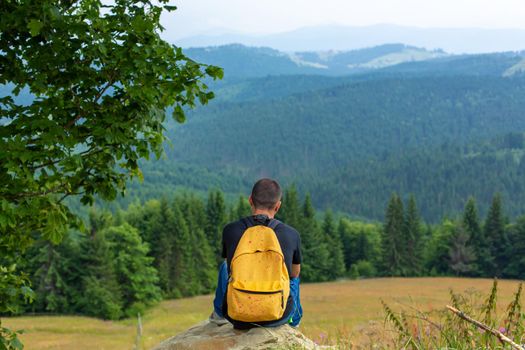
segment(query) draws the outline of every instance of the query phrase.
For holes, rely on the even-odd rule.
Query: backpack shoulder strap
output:
[[[268,227],[272,229],[272,230],[276,230],[274,229],[280,224],[282,223],[278,220],[276,219],[271,219],[267,226]]]
[[[279,220],[275,219],[271,219],[266,226],[272,229],[273,231],[281,223]],[[242,219],[243,224],[245,225],[245,230],[255,225],[247,218],[249,217],[246,217]]]
[[[253,226],[249,219],[246,217],[241,219],[243,220],[242,221],[245,226],[245,230],[248,229],[248,228]]]

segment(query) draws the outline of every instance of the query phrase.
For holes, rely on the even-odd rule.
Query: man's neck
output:
[[[273,219],[275,214],[276,213],[272,210],[256,209],[255,209],[253,210],[252,211],[252,215],[265,215],[269,217],[267,218]]]

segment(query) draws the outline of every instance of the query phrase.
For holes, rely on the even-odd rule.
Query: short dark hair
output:
[[[264,178],[257,181],[253,186],[251,196],[253,204],[255,208],[262,209],[273,209],[277,203],[281,200],[282,192],[280,186],[277,181],[268,178]]]

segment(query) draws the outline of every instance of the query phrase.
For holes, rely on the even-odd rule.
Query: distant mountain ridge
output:
[[[356,50],[344,51],[331,50],[327,51],[284,52],[267,47],[252,47],[239,44],[197,48],[190,48],[186,50],[188,56],[198,61],[218,65],[224,68],[227,76],[242,76],[246,77],[287,74],[307,74],[342,75],[360,73],[408,62],[414,62],[446,57],[450,55],[441,50],[432,51],[402,44],[389,44]]]
[[[204,35],[172,40],[175,44],[184,48],[195,47],[215,46],[236,43],[252,46],[264,46],[287,52],[341,50],[352,50],[382,45],[387,43],[400,42],[411,46],[422,47],[430,50],[441,49],[447,52],[458,54],[465,53],[481,53],[511,51],[520,51],[525,49],[525,29],[492,29],[470,28],[424,28],[401,26],[389,24],[376,25],[359,27],[331,25],[300,28],[292,31],[267,35],[245,35],[233,33],[223,33],[219,35]]]
[[[476,55],[452,55],[440,50],[431,51],[421,48],[400,44],[390,44],[350,51],[315,51],[285,52],[266,47],[251,47],[238,44],[229,45],[186,49],[186,55],[199,62],[217,65],[224,68],[226,80],[245,78],[263,77],[271,75],[315,75],[342,76],[375,72],[403,74],[429,74],[494,75],[499,76],[516,74],[521,72],[520,67],[512,68],[525,58],[525,54],[521,52],[513,52]]]
[[[327,69],[339,70],[343,72],[346,69],[350,70],[361,69],[376,69],[390,66],[405,62],[421,61],[431,59],[449,56],[444,51],[440,50],[429,51],[421,48],[399,44],[385,44],[379,46],[348,51],[336,51],[336,50],[312,52],[313,51],[300,52],[289,54],[289,57],[298,59],[298,62],[308,65],[315,66],[316,64]]]

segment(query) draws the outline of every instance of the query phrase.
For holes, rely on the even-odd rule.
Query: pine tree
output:
[[[251,215],[251,207],[248,201],[245,197],[241,195],[238,199],[237,203],[233,208],[233,216],[231,217],[231,221],[235,221],[240,219],[241,218]]]
[[[73,286],[68,285],[68,280],[71,275],[71,262],[68,255],[69,251],[70,241],[67,236],[59,245],[55,245],[49,241],[41,240],[34,245],[29,253],[30,259],[29,263],[34,271],[32,275],[32,284],[33,288],[36,293],[36,298],[31,307],[34,311],[42,311],[58,313],[66,313],[72,311],[70,293]]]
[[[196,282],[194,294],[205,294],[211,292],[216,288],[218,269],[214,256],[213,251],[208,242],[202,228],[193,228],[191,231],[192,259],[191,263],[194,269]]]
[[[404,231],[404,237],[405,241],[402,247],[406,247],[403,250],[405,270],[408,275],[415,276],[419,276],[422,272],[422,256],[423,252],[422,231],[419,213],[416,204],[415,198],[412,194],[409,199],[406,213]]]
[[[467,242],[467,246],[472,247],[473,253],[475,257],[475,260],[472,265],[471,275],[478,276],[487,276],[491,268],[492,264],[491,253],[490,253],[486,237],[484,231],[481,230],[475,199],[470,196],[465,206],[463,214],[462,225],[470,240]]]
[[[173,292],[172,297],[177,297],[194,295],[196,290],[195,283],[198,279],[193,264],[193,257],[192,240],[190,234],[188,225],[183,215],[177,202],[172,206],[173,214],[173,223],[170,225],[172,229],[171,233],[174,238],[174,242],[172,249],[173,260],[170,266],[170,281],[173,287]]]
[[[138,312],[142,312],[146,306],[153,304],[161,299],[160,289],[158,286],[158,279],[157,272],[152,264],[154,259],[148,256],[149,248],[147,244],[143,242],[137,230],[126,223],[122,225],[110,227],[105,230],[104,235],[111,245],[116,278],[121,287],[123,307],[128,316],[135,316]]]
[[[351,266],[359,263],[361,267],[366,265],[370,266],[369,272],[375,272],[366,276],[376,275],[377,268],[381,268],[381,243],[382,228],[375,224],[351,221],[346,218],[340,218],[338,226],[338,231],[343,243],[343,247],[345,259],[346,270],[350,272]]]
[[[198,227],[204,230],[208,221],[206,211],[205,204],[202,199],[192,194],[185,194],[178,198],[178,202],[184,217],[185,217],[187,222],[190,226],[190,229],[193,229],[194,227]]]
[[[511,244],[511,249],[509,249],[509,256],[512,257],[504,272],[506,277],[511,278],[519,279],[521,280],[525,279],[525,216],[521,216],[517,221],[511,228],[509,236],[509,240]]]
[[[310,195],[307,194],[303,204],[302,213],[298,213],[299,219],[299,231],[301,236],[302,252],[301,275],[304,282],[317,281],[324,281],[328,280],[328,274],[330,270],[330,266],[329,262],[330,258],[327,243],[323,236],[318,223],[315,217],[315,211],[312,205]]]
[[[341,238],[345,263],[345,270],[350,271],[351,265],[357,261],[356,256],[357,251],[356,246],[356,242],[355,235],[351,231],[348,224],[347,220],[343,218],[340,218],[337,228],[339,235]]]
[[[403,232],[404,226],[403,205],[399,196],[394,193],[392,195],[387,208],[385,221],[382,238],[382,260],[383,274],[389,276],[397,276],[405,274],[403,263],[403,243]]]
[[[335,226],[331,210],[326,210],[322,228],[323,233],[326,237],[326,241],[328,246],[329,258],[329,279],[333,280],[344,276],[345,272],[345,267],[344,256],[341,238],[338,231]]]
[[[490,254],[493,259],[492,269],[489,272],[491,273],[490,277],[498,277],[502,276],[502,273],[509,261],[509,257],[507,255],[509,247],[508,237],[505,231],[501,195],[497,193],[494,197],[485,222],[484,232],[488,242]]]
[[[456,223],[445,218],[442,223],[434,228],[428,227],[430,231],[430,238],[425,248],[425,266],[432,276],[449,274],[454,272],[450,270],[450,249],[452,240],[456,230]]]
[[[297,191],[295,185],[293,185],[286,190],[282,203],[281,209],[278,215],[281,220],[287,224],[299,230],[301,229],[304,224],[301,219],[301,213],[300,204]]]
[[[98,211],[93,208],[89,210],[89,219],[90,235],[93,237],[98,232],[111,225],[113,220],[112,215],[109,211],[105,210],[101,211]]]
[[[184,217],[187,223],[190,234],[191,254],[192,260],[191,264],[194,270],[196,278],[193,284],[194,294],[203,294],[211,292],[215,288],[217,279],[217,268],[214,253],[204,232],[204,228],[206,224],[206,213],[202,201],[194,196],[186,196],[179,199],[178,203],[181,208]]]
[[[475,267],[475,259],[476,259],[473,247],[469,246],[468,243],[470,239],[468,232],[464,229],[463,225],[457,225],[453,236],[451,237],[449,253],[450,261],[450,269],[455,272],[457,276],[468,275]]]
[[[211,246],[214,252],[215,258],[217,263],[222,261],[221,255],[222,251],[222,231],[227,222],[227,218],[226,207],[223,193],[218,190],[209,193],[206,209],[207,221],[206,230],[206,234],[209,240]]]
[[[159,285],[164,294],[168,296],[173,295],[174,281],[172,281],[171,270],[175,259],[173,253],[175,241],[174,235],[177,223],[175,221],[173,211],[168,202],[164,197],[160,202],[160,206],[155,214],[150,211],[150,217],[153,216],[158,219],[150,222],[149,222],[145,229],[148,233],[150,250],[149,255],[153,257],[153,265],[157,271],[159,279]]]
[[[84,237],[81,242],[81,255],[79,260],[82,267],[81,274],[81,293],[76,301],[76,309],[82,313],[88,315],[108,319],[119,319],[123,314],[123,304],[121,287],[118,283],[113,262],[114,258],[109,242],[105,238],[103,230],[98,232],[92,230],[90,237]]]
[[[165,196],[159,200],[148,200],[143,204],[139,201],[135,201],[129,206],[124,216],[125,221],[138,230],[143,240],[149,243],[153,248],[152,242],[155,231],[158,227],[161,213],[161,204],[163,201],[167,203]]]

